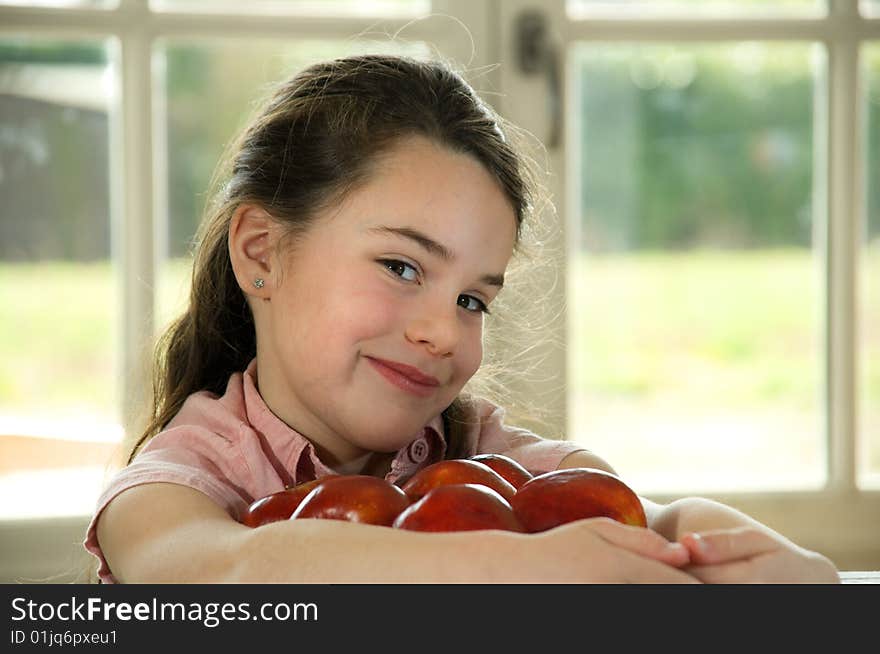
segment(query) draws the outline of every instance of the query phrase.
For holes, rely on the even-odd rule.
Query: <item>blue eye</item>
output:
[[[378,262],[395,275],[407,281],[417,281],[418,277],[418,272],[415,267],[403,261],[390,259],[382,259]]]
[[[467,295],[459,295],[457,304],[468,311],[478,313],[489,313],[488,309],[485,303],[475,297]]]

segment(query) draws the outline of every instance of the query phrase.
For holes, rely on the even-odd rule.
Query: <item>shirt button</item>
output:
[[[426,460],[429,454],[429,446],[427,441],[423,436],[411,443],[408,449],[408,457],[415,463],[421,463]]]

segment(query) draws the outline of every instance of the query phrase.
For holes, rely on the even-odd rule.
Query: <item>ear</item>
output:
[[[230,258],[236,278],[240,287],[245,294],[256,298],[269,299],[273,286],[272,274],[275,263],[273,259],[278,231],[276,223],[265,210],[255,205],[243,204],[236,209],[231,218],[228,239]],[[262,280],[261,284],[255,280]]]

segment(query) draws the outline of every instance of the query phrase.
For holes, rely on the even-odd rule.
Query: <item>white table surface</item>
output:
[[[847,584],[880,584],[880,570],[876,571],[841,571],[840,574],[842,583]]]

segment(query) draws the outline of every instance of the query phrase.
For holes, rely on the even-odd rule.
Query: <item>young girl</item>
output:
[[[388,56],[360,56],[315,65],[280,86],[237,144],[220,198],[201,231],[188,310],[160,341],[152,419],[129,462],[102,493],[84,545],[99,561],[99,578],[105,582],[650,582],[837,581],[835,566],[729,507],[694,497],[660,507],[644,499],[650,529],[636,528],[605,519],[582,520],[538,534],[524,535],[499,531],[423,533],[331,520],[283,521],[251,530],[236,521],[251,501],[288,486],[332,473],[375,475],[398,483],[433,461],[490,452],[508,454],[535,474],[569,466],[614,470],[600,458],[571,442],[544,439],[504,423],[502,409],[461,392],[482,363],[483,320],[500,290],[533,201],[527,169],[498,119],[459,76],[442,65]]]

